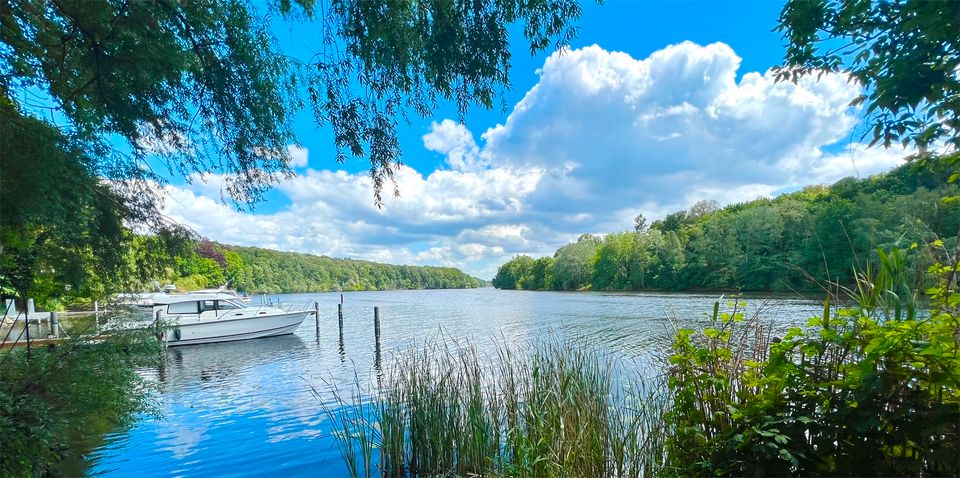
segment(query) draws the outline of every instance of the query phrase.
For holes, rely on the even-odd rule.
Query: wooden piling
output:
[[[341,303],[342,304],[338,304],[338,322],[339,328],[342,334],[343,324],[343,304]]]
[[[155,319],[154,323],[155,331],[157,337],[164,345],[166,342],[165,332],[163,329],[161,322],[161,310],[157,310],[155,313]]]
[[[31,355],[31,343],[29,317],[29,307],[25,305],[27,301],[25,300],[24,314],[25,320],[24,324],[26,336],[26,354],[29,359]]]
[[[380,341],[380,318],[379,307],[375,305],[374,310],[374,320],[375,338],[378,345]]]
[[[59,338],[59,319],[57,311],[50,311],[50,336],[54,338]]]
[[[317,336],[319,336],[320,330],[320,316],[319,318],[320,311],[319,302],[315,301],[315,305],[314,310],[315,316],[316,332]]]

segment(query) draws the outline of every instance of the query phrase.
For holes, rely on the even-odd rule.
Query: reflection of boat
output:
[[[309,309],[297,310],[290,308],[286,310],[269,306],[252,306],[242,303],[236,295],[227,293],[202,293],[194,292],[183,294],[167,294],[154,296],[153,315],[163,321],[167,328],[163,337],[168,346],[186,345],[269,337],[293,333],[307,316],[314,313]]]
[[[234,392],[245,380],[239,380],[238,376],[248,375],[247,370],[305,355],[305,344],[296,334],[289,334],[255,341],[227,342],[217,343],[202,347],[178,347],[167,349],[166,358],[159,369],[160,381],[173,389],[195,387],[197,382],[204,383],[228,383]],[[253,374],[259,378],[263,375]]]

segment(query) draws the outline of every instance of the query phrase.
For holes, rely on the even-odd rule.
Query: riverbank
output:
[[[155,366],[160,346],[152,335],[130,332],[117,332],[108,337],[91,338],[77,337],[56,345],[35,347],[30,350],[22,347],[0,350],[0,443],[4,458],[0,462],[0,476],[77,476],[84,468],[84,456],[103,441],[104,435],[134,423],[136,415],[153,410],[149,386],[137,372],[144,367]]]

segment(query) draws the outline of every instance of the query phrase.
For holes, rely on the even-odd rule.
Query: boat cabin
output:
[[[244,304],[240,299],[230,294],[206,294],[184,294],[170,295],[159,301],[154,306],[154,313],[159,310],[162,315],[170,318],[187,316],[194,317],[222,317],[228,314],[238,316],[247,316],[252,315],[248,304]],[[266,314],[265,309],[260,315]]]

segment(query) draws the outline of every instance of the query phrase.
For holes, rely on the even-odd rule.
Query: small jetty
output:
[[[101,312],[97,303],[92,311],[71,311],[67,312],[51,311],[36,311],[33,299],[29,299],[24,310],[18,310],[14,299],[8,299],[4,305],[3,313],[0,317],[0,349],[24,346],[34,346],[53,345],[61,343],[71,337],[63,326],[63,320],[90,319],[92,331],[84,331],[84,335],[100,336],[100,320]]]

